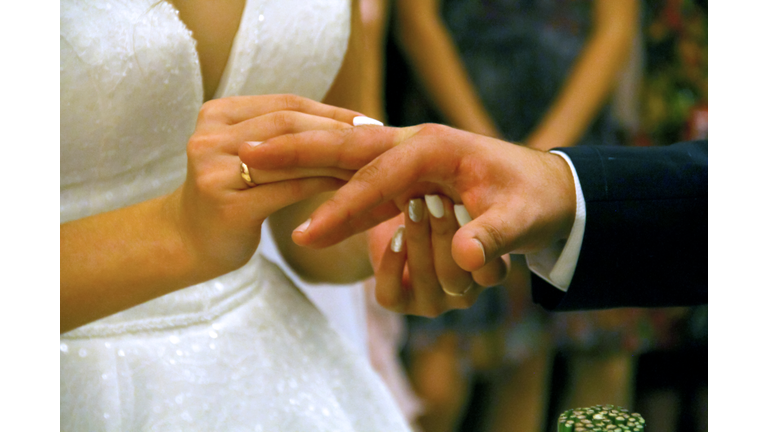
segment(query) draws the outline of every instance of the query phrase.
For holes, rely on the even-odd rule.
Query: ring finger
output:
[[[429,215],[424,200],[420,198],[415,198],[408,201],[408,214],[405,221],[405,233],[407,249],[407,259],[409,276],[412,289],[411,303],[408,308],[415,314],[430,316],[436,316],[444,311],[444,295],[441,291],[434,264],[433,249],[431,241]]]
[[[455,216],[453,202],[445,197],[429,194],[426,198],[429,205],[432,242],[434,252],[435,272],[445,294],[452,296],[459,296],[467,294],[469,290],[475,286],[471,274],[460,268],[455,262],[451,252],[452,248],[451,243],[454,235],[459,228],[459,224]]]

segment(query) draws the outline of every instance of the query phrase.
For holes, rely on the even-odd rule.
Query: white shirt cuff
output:
[[[560,240],[541,251],[534,253],[526,254],[526,262],[531,271],[562,291],[567,292],[577,265],[584,233],[586,220],[586,206],[578,175],[569,157],[564,153],[557,151],[550,152],[561,157],[568,163],[574,180],[576,196],[576,213],[574,223],[567,241]]]

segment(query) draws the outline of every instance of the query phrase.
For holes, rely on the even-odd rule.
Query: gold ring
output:
[[[475,285],[473,281],[468,288],[467,287],[464,291],[460,293],[456,293],[450,292],[443,287],[443,289],[444,293],[450,296],[455,297],[461,297],[465,295],[471,290],[473,289]]]
[[[241,162],[240,171],[241,176],[244,181],[248,187],[255,187],[257,184],[251,179],[248,167],[246,164]]]

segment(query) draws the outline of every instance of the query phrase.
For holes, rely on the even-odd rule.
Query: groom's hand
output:
[[[315,211],[307,222],[294,231],[293,240],[300,245],[323,247],[334,244],[353,234],[368,229],[406,209],[408,200],[426,194],[442,194],[465,206],[473,220],[458,230],[452,241],[452,255],[459,266],[466,271],[474,271],[505,253],[527,253],[542,249],[556,240],[567,238],[575,216],[575,193],[572,175],[566,162],[558,156],[444,126],[429,124],[407,128],[361,127],[340,130],[303,132],[273,138],[256,147],[240,147],[240,158],[253,168],[266,169],[331,167],[358,171],[334,196]]]

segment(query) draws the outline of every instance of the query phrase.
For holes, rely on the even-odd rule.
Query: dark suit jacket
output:
[[[586,227],[577,266],[567,293],[558,290],[533,274],[533,300],[550,310],[574,310],[631,307],[684,306],[707,303],[708,261],[707,221],[708,183],[707,140],[655,148],[597,147],[578,147],[559,149],[570,157],[578,174],[586,204]]]

